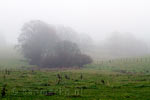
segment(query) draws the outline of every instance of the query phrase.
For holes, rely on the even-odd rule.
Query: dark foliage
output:
[[[56,38],[58,38],[55,31],[53,27],[48,24],[45,23],[41,21],[37,20],[38,21],[30,21],[29,23],[25,23],[22,29],[22,33],[20,35],[18,40],[20,44],[19,44],[22,50],[22,52],[27,59],[29,60],[30,64],[40,65],[41,64],[41,60],[46,56],[51,53],[53,53],[54,43],[55,45],[58,39]]]
[[[92,62],[92,60],[89,56],[82,54],[81,54],[80,50],[76,44],[69,41],[62,41],[58,43],[55,48],[55,55],[51,56],[48,56],[43,60],[42,65],[45,67],[50,67],[48,66],[60,68],[64,67],[68,67],[68,68],[73,66],[76,67],[76,66],[81,67],[84,65]]]
[[[7,84],[5,84],[2,88],[1,92],[1,96],[4,97],[6,94],[7,89],[6,88]]]
[[[88,56],[84,54],[82,54],[77,44],[70,41],[60,39],[58,35],[57,37],[57,32],[56,28],[52,26],[41,21],[37,20],[38,21],[32,21],[28,23],[27,23],[23,26],[22,31],[18,40],[19,42],[19,44],[25,57],[29,60],[30,64],[37,65],[41,67],[55,68],[70,67],[74,67],[76,66],[81,67],[86,64],[88,64],[92,62],[92,59]]]

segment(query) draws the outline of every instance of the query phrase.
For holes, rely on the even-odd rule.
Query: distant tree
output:
[[[93,42],[92,38],[88,35],[83,33],[81,34],[77,32],[73,29],[69,27],[61,26],[59,26],[55,29],[57,29],[57,33],[59,37],[62,41],[65,40],[70,41],[77,44],[81,51],[87,52],[91,50],[93,46]]]
[[[61,36],[58,36],[57,32],[59,29],[52,26],[48,24],[38,20],[34,20],[24,24],[20,35],[18,39],[19,45],[19,47],[21,47],[22,52],[27,59],[29,60],[30,64],[39,65],[37,66],[46,67],[65,67],[82,66],[92,62],[92,59],[88,56],[84,54],[81,53],[80,49],[77,44],[68,40],[64,40],[59,37]]]
[[[111,55],[116,56],[139,56],[144,55],[148,53],[147,46],[144,42],[138,39],[133,35],[129,33],[123,34],[118,32],[114,32],[108,40],[107,46],[110,51]]]
[[[4,35],[0,33],[0,47],[2,47],[6,46],[6,41],[4,36],[2,36]]]
[[[68,67],[77,66],[81,67],[86,64],[88,64],[92,62],[92,59],[88,56],[84,54],[82,54],[79,48],[76,44],[69,41],[60,41],[60,42],[56,44],[55,49],[55,56],[47,56],[49,57],[45,59],[43,63],[43,65],[48,67],[48,66],[52,65],[50,66],[64,67]]]
[[[53,27],[48,24],[38,20],[34,20],[24,24],[23,29],[22,27],[21,33],[18,39],[20,47],[21,47],[22,51],[22,52],[27,59],[29,60],[30,64],[40,65],[41,64],[41,60],[46,56],[49,55],[53,55],[54,51],[54,47],[57,41],[58,41],[58,36],[57,38],[56,32],[54,28],[55,27]]]

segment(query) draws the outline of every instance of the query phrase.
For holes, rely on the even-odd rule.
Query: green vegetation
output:
[[[56,100],[150,100],[150,62],[149,58],[138,58],[130,59],[123,59],[103,61],[96,62],[95,64],[88,65],[81,69],[69,69],[65,70],[63,69],[56,70],[58,69],[38,69],[34,66],[29,66],[25,61],[19,60],[9,60],[1,62],[1,67],[5,65],[0,71],[0,94],[6,94],[0,99],[5,100],[49,100],[47,99]],[[31,70],[33,69],[28,70],[29,68],[33,68],[37,70]],[[7,61],[7,66],[6,64]]]

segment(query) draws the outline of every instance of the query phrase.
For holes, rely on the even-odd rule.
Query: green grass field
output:
[[[6,94],[4,97],[0,97],[0,100],[150,100],[150,62],[149,58],[144,58],[140,59],[126,59],[120,60],[122,59],[115,60],[101,61],[88,65],[81,69],[47,69],[27,70],[30,68],[36,66],[29,66],[24,60],[14,59],[4,60],[0,60],[0,94],[2,94],[2,90],[4,89],[4,85],[6,85]],[[58,78],[58,73],[61,77],[61,79]]]

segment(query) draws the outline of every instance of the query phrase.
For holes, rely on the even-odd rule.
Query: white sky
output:
[[[55,25],[59,24],[72,27],[73,28],[79,32],[83,32],[87,33],[97,40],[101,40],[108,36],[111,32],[115,31],[124,32],[130,32],[134,34],[138,37],[146,40],[146,41],[150,40],[150,0],[0,0],[0,32],[2,32],[5,36],[9,42],[11,42],[15,43],[17,40],[18,35],[21,27],[22,27],[23,23],[32,20],[42,20],[50,24],[55,24]]]

